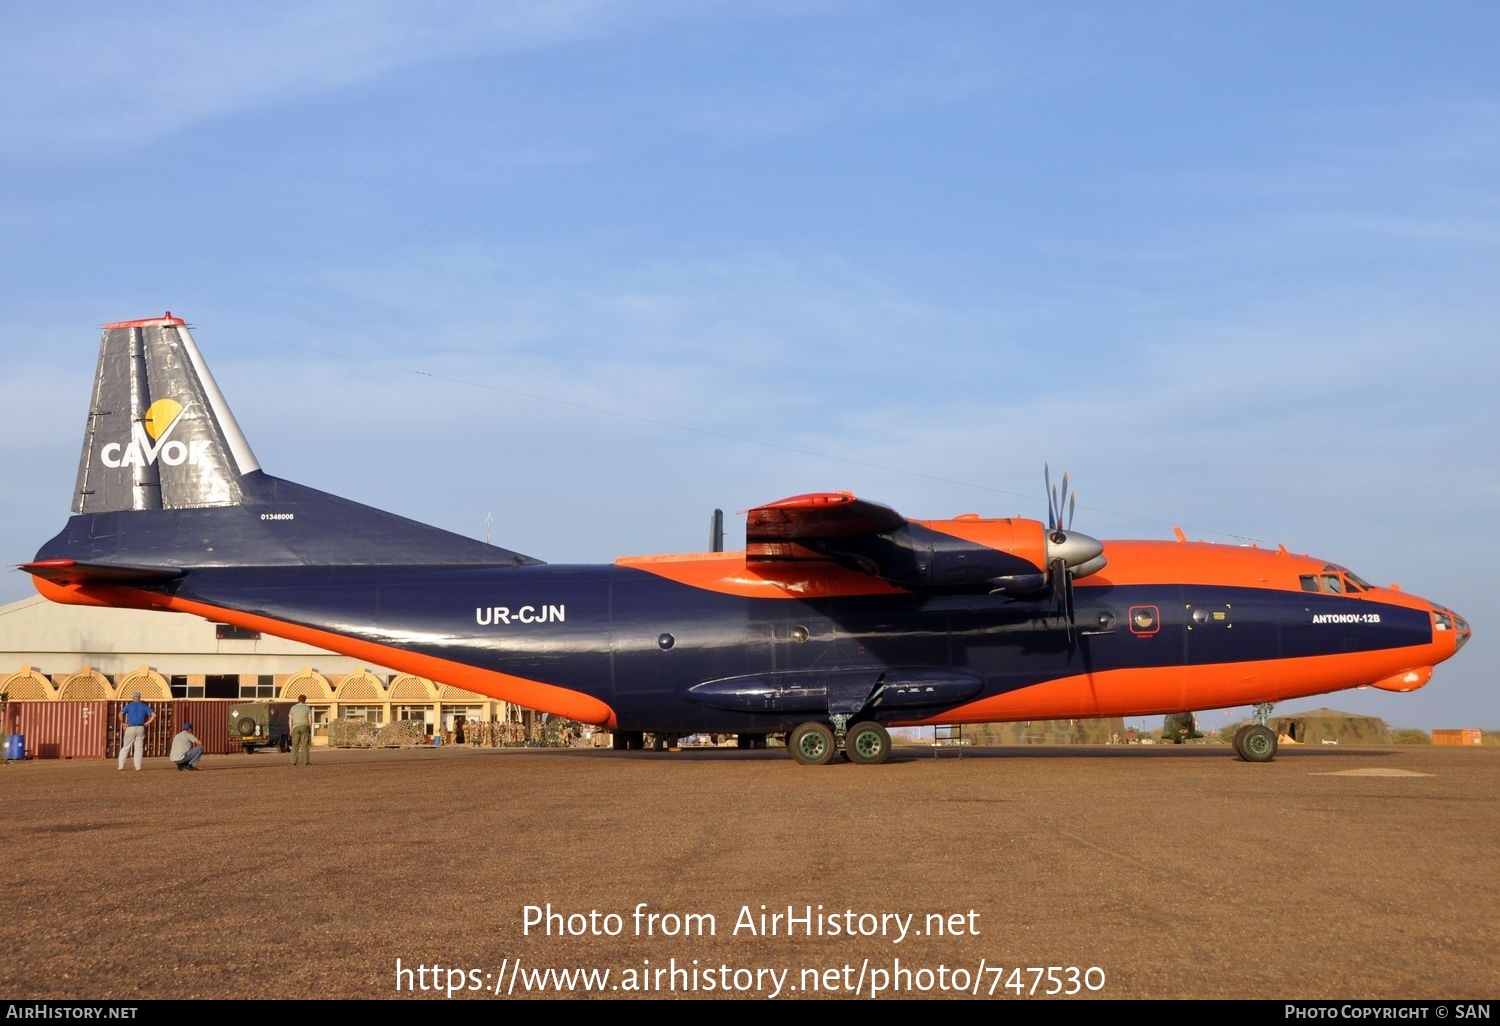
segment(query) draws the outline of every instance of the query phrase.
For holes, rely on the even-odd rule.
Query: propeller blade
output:
[[[1069,642],[1073,641],[1074,621],[1074,613],[1072,599],[1072,581],[1065,562],[1059,557],[1050,563],[1050,573],[1052,589],[1052,606],[1053,616],[1063,620]]]

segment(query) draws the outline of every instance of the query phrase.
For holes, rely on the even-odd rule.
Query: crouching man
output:
[[[184,770],[197,771],[199,761],[204,752],[201,740],[192,733],[193,723],[185,722],[183,728],[173,738],[169,757],[179,771]]]

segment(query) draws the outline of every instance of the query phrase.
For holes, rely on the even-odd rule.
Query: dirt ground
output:
[[[1221,746],[1001,748],[962,751],[901,747],[887,766],[798,767],[782,751],[686,750],[678,753],[446,748],[316,751],[313,766],[294,768],[277,753],[205,757],[202,773],[184,773],[158,758],[138,773],[104,761],[18,761],[0,766],[0,919],[8,933],[0,995],[14,1000],[687,998],[1362,999],[1486,1000],[1499,997],[1500,749],[1423,747],[1285,749],[1272,764],[1246,765]],[[546,970],[589,970],[592,979],[560,979]]]

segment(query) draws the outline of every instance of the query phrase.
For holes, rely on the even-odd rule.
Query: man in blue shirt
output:
[[[151,707],[142,701],[139,692],[132,694],[132,700],[123,707],[120,713],[120,722],[123,728],[123,734],[117,769],[124,770],[128,752],[134,751],[133,763],[136,771],[141,771],[144,752],[146,728],[155,720],[155,714]]]

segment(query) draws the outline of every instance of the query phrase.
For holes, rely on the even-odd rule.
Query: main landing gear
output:
[[[844,730],[838,730],[839,723],[836,719],[834,726],[815,721],[804,722],[793,729],[788,736],[787,745],[792,758],[802,765],[825,765],[840,753],[850,762],[865,765],[878,765],[888,760],[891,750],[891,740],[888,730],[882,725],[873,721],[860,721]]]
[[[1278,746],[1278,734],[1267,725],[1271,703],[1260,703],[1255,709],[1255,722],[1240,727],[1236,732],[1233,739],[1233,746],[1237,756],[1244,761],[1254,763],[1263,763],[1272,761],[1275,757]]]

